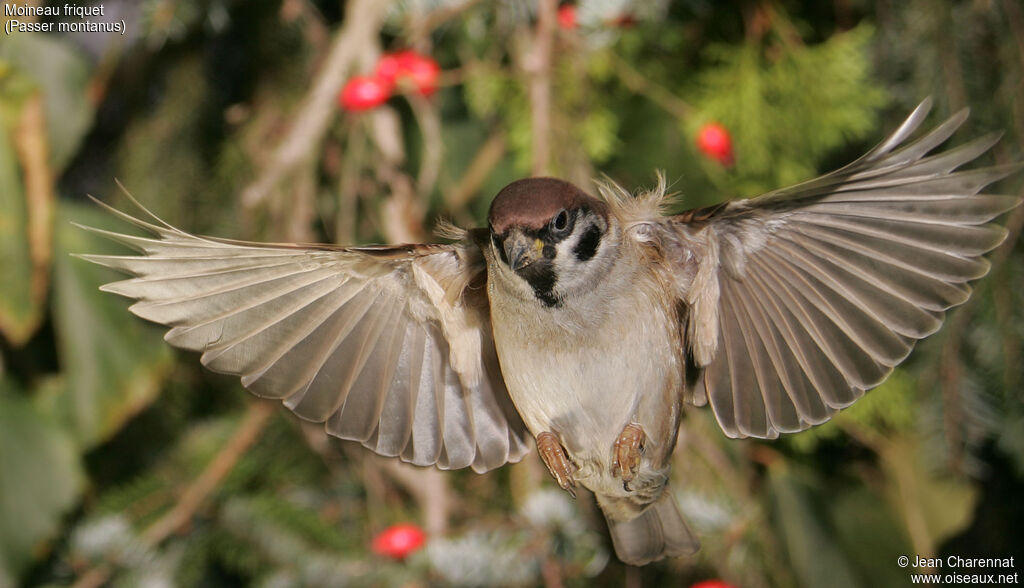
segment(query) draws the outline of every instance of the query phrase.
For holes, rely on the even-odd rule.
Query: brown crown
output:
[[[606,206],[603,202],[587,194],[569,182],[553,178],[544,177],[540,178],[527,178],[513,182],[501,190],[492,202],[487,220],[496,234],[504,234],[509,227],[517,227],[532,230],[540,230],[562,209],[570,211],[581,208],[587,208],[607,217]]]

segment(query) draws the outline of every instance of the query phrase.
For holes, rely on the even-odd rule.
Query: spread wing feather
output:
[[[982,255],[996,247],[1007,233],[991,219],[1019,204],[1019,197],[979,193],[985,186],[1018,170],[1019,165],[953,171],[980,156],[999,139],[996,135],[983,137],[937,155],[927,154],[950,137],[968,116],[965,110],[917,140],[903,145],[924,119],[931,104],[925,103],[889,138],[860,159],[842,169],[794,187],[708,209],[693,211],[652,224],[675,277],[678,299],[692,302],[695,281],[677,277],[700,275],[699,264],[714,264],[712,287],[718,287],[717,305],[710,309],[691,306],[685,320],[710,325],[710,329],[689,329],[694,356],[708,358],[688,397],[695,404],[709,403],[727,435],[769,438],[822,423],[882,382],[918,341],[939,329],[947,309],[965,302],[971,290],[969,281],[983,276],[990,267]]]
[[[83,227],[140,251],[140,256],[79,256],[134,276],[130,279],[105,285],[102,289],[138,300],[129,309],[138,316],[171,327],[164,338],[174,346],[202,353],[201,362],[213,371],[240,376],[245,387],[260,397],[278,399],[302,419],[324,423],[328,434],[358,442],[380,454],[448,470],[470,466],[482,472],[519,459],[526,453],[525,430],[509,399],[494,350],[485,298],[477,287],[486,268],[477,248],[460,244],[353,248],[325,246],[267,245],[193,236],[160,221],[148,222],[103,205],[114,214],[152,234],[148,238]]]

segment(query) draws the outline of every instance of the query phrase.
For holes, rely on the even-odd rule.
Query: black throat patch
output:
[[[533,263],[519,271],[519,275],[523,277],[532,288],[536,297],[546,306],[550,308],[562,306],[562,299],[553,292],[557,279],[552,263],[546,260],[542,260]]]

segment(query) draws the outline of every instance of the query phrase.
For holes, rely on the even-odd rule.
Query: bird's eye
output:
[[[567,211],[563,209],[550,221],[550,226],[553,231],[559,233],[564,231],[567,229],[569,222],[569,216]]]

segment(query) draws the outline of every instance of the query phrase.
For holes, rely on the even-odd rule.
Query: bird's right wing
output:
[[[774,437],[822,423],[882,382],[918,341],[938,330],[947,310],[968,300],[970,281],[984,276],[990,266],[982,256],[1002,242],[1007,232],[990,221],[1020,203],[1020,197],[979,193],[985,186],[1020,169],[1020,164],[955,172],[990,148],[999,136],[985,136],[934,156],[928,153],[951,136],[967,117],[965,110],[913,142],[906,141],[925,118],[930,104],[926,102],[887,140],[851,165],[808,182],[747,200],[737,200],[646,224],[641,234],[656,243],[682,303],[691,360],[699,374],[689,389],[691,403],[710,404],[722,429],[731,437]]]
[[[326,431],[333,436],[358,441],[375,452],[419,465],[452,469],[470,466],[482,472],[519,459],[527,452],[526,431],[507,394],[494,347],[485,292],[486,269],[480,252],[473,244],[354,247],[270,245],[193,236],[153,217],[156,225],[107,207],[114,214],[154,235],[139,237],[84,227],[142,252],[140,256],[80,255],[84,259],[128,273],[134,278],[105,285],[102,289],[138,300],[129,310],[141,317],[171,327],[164,339],[176,347],[202,352],[201,362],[212,371],[240,376],[243,385],[259,397],[279,399],[301,419],[326,423]]]

